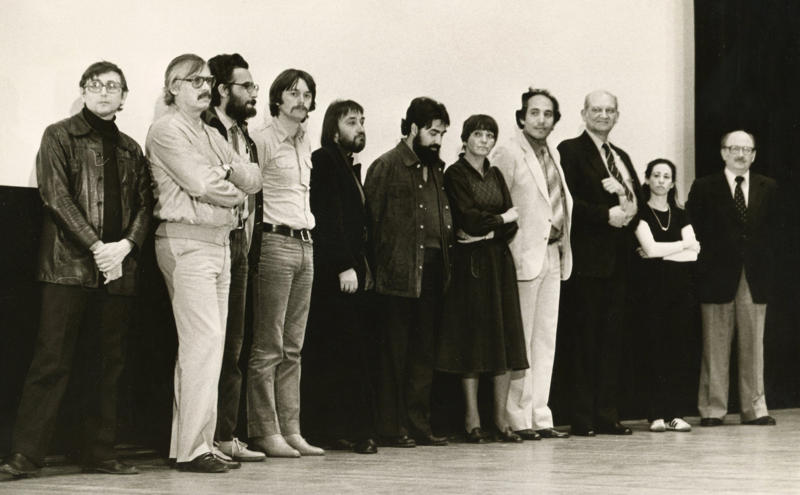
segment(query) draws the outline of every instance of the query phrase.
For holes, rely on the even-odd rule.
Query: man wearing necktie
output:
[[[515,112],[519,129],[508,142],[495,148],[491,163],[502,171],[513,202],[519,213],[519,231],[509,246],[515,261],[526,348],[531,368],[512,372],[506,408],[510,427],[524,439],[563,438],[569,434],[554,429],[553,419],[548,403],[555,351],[561,281],[569,278],[572,268],[572,254],[570,242],[570,220],[572,208],[572,199],[559,164],[558,152],[547,143],[547,138],[560,118],[558,101],[546,90],[531,88],[521,95],[521,108]]]
[[[565,178],[574,201],[571,243],[573,254],[573,277],[565,286],[564,316],[570,316],[564,327],[569,350],[571,373],[571,411],[572,431],[574,435],[593,436],[597,433],[628,435],[632,431],[620,423],[616,406],[629,265],[635,244],[632,219],[636,216],[640,186],[629,156],[620,148],[610,143],[608,137],[619,116],[616,97],[607,91],[600,90],[587,94],[581,114],[587,130],[576,138],[563,141],[558,147]]]
[[[245,312],[248,289],[248,273],[252,271],[248,259],[250,250],[258,252],[259,242],[252,243],[255,223],[261,224],[262,191],[248,197],[237,209],[237,226],[230,232],[231,276],[223,360],[219,383],[217,427],[215,434],[216,445],[222,455],[237,461],[264,461],[264,453],[251,451],[233,435],[237,426],[242,378],[239,362],[245,330]],[[211,93],[211,105],[202,115],[204,122],[218,131],[228,141],[234,152],[245,162],[258,163],[256,148],[247,131],[247,119],[256,115],[256,99],[259,87],[253,82],[248,63],[237,53],[218,55],[209,59],[208,66],[216,81]],[[260,224],[255,233],[260,232]]]
[[[754,135],[742,130],[737,130],[724,135],[721,142],[721,156],[725,163],[724,171],[695,180],[690,192],[687,206],[698,240],[704,246],[698,258],[698,294],[701,305],[703,329],[703,353],[698,398],[701,426],[721,426],[727,413],[729,382],[729,363],[735,327],[737,332],[740,408],[740,416],[742,424],[775,425],[775,420],[768,414],[763,379],[763,341],[766,310],[771,291],[775,254],[775,234],[777,229],[776,182],[749,170],[756,156]]]

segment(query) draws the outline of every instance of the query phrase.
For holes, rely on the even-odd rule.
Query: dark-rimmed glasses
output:
[[[204,83],[208,83],[209,87],[213,87],[216,79],[212,76],[201,76],[197,75],[199,76],[195,76],[188,78],[178,78],[178,80],[186,81],[191,83],[192,87],[196,89],[200,89]]]
[[[105,83],[96,79],[88,81],[84,84],[84,88],[89,91],[93,93],[100,93],[104,87],[108,94],[115,94],[121,92],[122,88],[122,84],[115,81],[109,81]]]
[[[741,152],[745,155],[751,155],[755,149],[754,147],[740,146],[726,146],[722,148],[727,150],[733,154],[737,154]]]
[[[243,87],[248,93],[254,93],[259,91],[259,85],[249,81],[244,83],[232,82],[228,83],[231,85],[235,85]]]

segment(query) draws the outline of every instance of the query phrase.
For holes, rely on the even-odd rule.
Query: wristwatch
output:
[[[226,173],[224,179],[227,180],[228,180],[232,172],[232,167],[228,164],[222,164],[222,168],[224,169]]]

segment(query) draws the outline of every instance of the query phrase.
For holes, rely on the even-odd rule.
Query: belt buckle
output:
[[[311,237],[310,232],[306,229],[300,229],[300,237],[302,241],[307,242],[311,242]]]

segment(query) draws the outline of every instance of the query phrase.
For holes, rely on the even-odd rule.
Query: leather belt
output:
[[[299,239],[305,242],[311,242],[311,232],[306,229],[293,229],[284,225],[275,225],[265,222],[261,224],[263,232],[271,232],[295,238]]]

